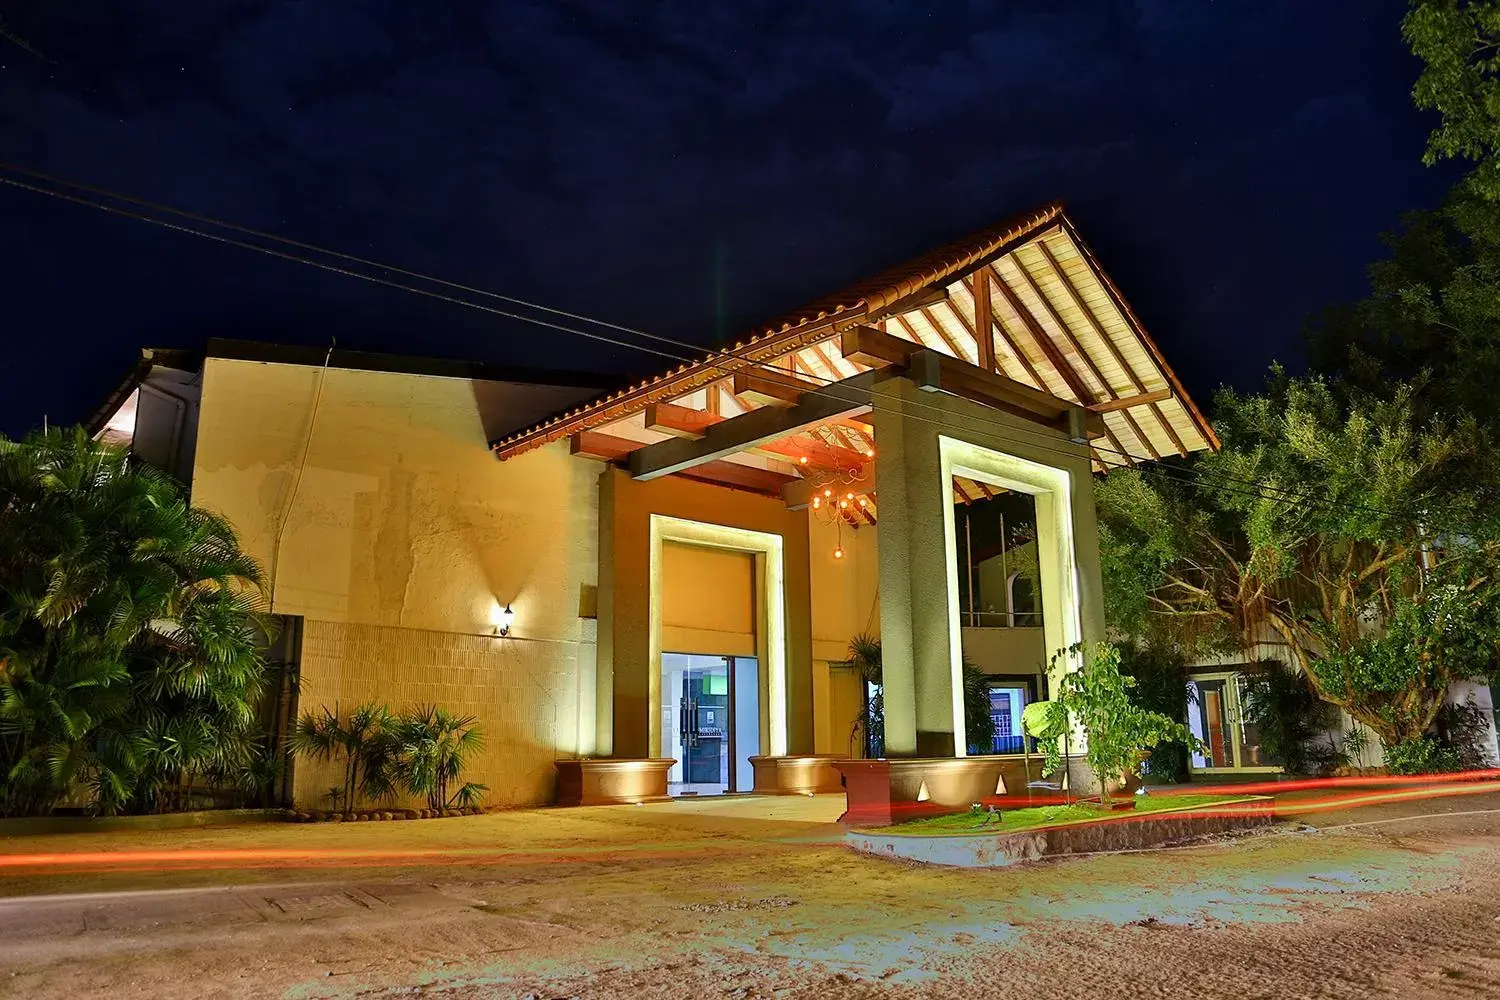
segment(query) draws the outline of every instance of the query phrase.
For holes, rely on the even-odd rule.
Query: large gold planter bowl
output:
[[[749,758],[754,770],[754,793],[759,794],[803,794],[835,793],[843,790],[838,765],[848,759],[842,755],[789,755],[785,756],[753,756]]]
[[[643,759],[583,759],[561,760],[554,762],[558,772],[557,804],[561,806],[625,804],[664,800],[668,798],[668,773],[676,761],[672,758],[647,758]]]

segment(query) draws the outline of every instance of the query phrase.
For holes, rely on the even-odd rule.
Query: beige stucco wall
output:
[[[597,465],[570,457],[561,443],[501,464],[489,452],[474,383],[467,380],[377,372],[315,368],[211,358],[207,361],[193,481],[194,502],[228,515],[248,548],[268,570],[275,613],[306,616],[300,701],[302,710],[375,698],[396,708],[432,702],[476,717],[488,741],[469,777],[491,785],[491,804],[538,803],[550,797],[553,758],[592,750],[595,640],[592,606],[597,574]],[[539,394],[570,392],[486,382],[487,406],[537,407]],[[336,781],[331,770],[298,762],[294,792],[299,802],[311,802]],[[516,614],[510,638],[493,635],[495,611],[508,602]]]
[[[855,529],[847,525],[841,529],[816,517],[809,516],[809,575],[811,580],[813,655],[815,660],[838,660],[846,657],[849,640],[861,631],[879,635],[879,599],[878,526],[866,526]],[[844,558],[835,558],[833,553],[841,545]]]
[[[846,659],[850,638],[864,631],[879,636],[878,563],[878,526],[841,527],[809,515],[809,554],[811,583],[813,748],[814,753],[849,753],[849,734],[863,703],[862,684],[849,672],[829,665]],[[834,550],[841,547],[844,557],[835,559]]]

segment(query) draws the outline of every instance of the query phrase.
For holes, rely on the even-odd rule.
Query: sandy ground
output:
[[[399,995],[482,997],[1101,997],[1500,997],[1500,792],[1306,817],[1322,829],[1294,828],[1218,844],[1147,853],[1089,857],[989,872],[922,868],[852,855],[836,841],[840,798],[679,802],[650,807],[527,812],[415,823],[297,826],[9,839],[0,850],[0,942],[0,997],[361,997]],[[63,852],[84,871],[14,867],[17,856]],[[99,850],[137,859],[133,871],[85,859]],[[308,857],[245,859],[246,850],[299,852]],[[133,855],[152,850],[182,851],[181,862]],[[320,857],[319,851],[356,852],[360,857]]]

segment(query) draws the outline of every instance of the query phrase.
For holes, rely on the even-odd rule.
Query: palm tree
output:
[[[290,750],[314,759],[341,762],[344,768],[344,780],[337,796],[329,797],[349,810],[356,806],[360,796],[376,800],[389,798],[397,789],[396,771],[401,745],[400,736],[401,722],[393,717],[386,706],[370,702],[358,706],[342,719],[337,709],[322,708],[321,714],[306,712],[298,722],[290,737]]]
[[[226,519],[190,505],[175,480],[76,430],[43,432],[17,442],[0,437],[0,779],[0,815],[42,812],[71,791],[86,790],[91,807],[101,813],[163,807],[163,791],[201,779],[236,780],[261,749],[253,711],[265,677],[264,648],[272,629],[262,610],[260,569],[244,552]]]
[[[882,655],[880,640],[868,633],[858,633],[851,639],[848,648],[849,659],[843,662],[842,666],[853,668],[861,678],[866,697],[863,707],[855,721],[849,739],[851,754],[856,739],[863,737],[864,758],[875,759],[884,756],[884,721]]]
[[[483,738],[472,716],[457,716],[437,706],[425,706],[402,717],[397,727],[402,776],[408,793],[425,796],[429,808],[439,810],[451,808],[456,804],[465,807],[476,805],[487,786],[469,781],[450,792],[450,788],[483,745]]]
[[[882,649],[880,639],[867,633],[859,633],[851,639],[848,648],[849,658],[840,665],[857,670],[870,694],[851,731],[850,746],[863,734],[864,740],[864,756],[868,759],[880,758],[884,753],[884,719]],[[965,742],[971,753],[989,753],[993,745],[994,721],[990,713],[988,676],[965,657],[963,661],[962,681],[965,719]]]

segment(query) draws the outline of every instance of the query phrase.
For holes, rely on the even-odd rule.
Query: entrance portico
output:
[[[1212,433],[1058,206],[1050,206],[863,283],[727,349],[494,442],[501,459],[565,438],[575,459],[602,462],[599,492],[598,655],[586,728],[595,733],[593,756],[614,761],[665,756],[662,721],[673,708],[662,683],[662,653],[725,653],[724,649],[669,649],[662,638],[663,543],[678,542],[746,553],[754,558],[753,643],[759,670],[757,792],[761,777],[809,769],[772,766],[777,759],[858,755],[854,739],[837,745],[850,720],[828,717],[852,700],[827,693],[851,680],[836,654],[858,632],[877,634],[882,649],[884,752],[889,758],[965,758],[964,663],[1006,650],[1007,662],[978,662],[988,674],[1038,676],[1056,652],[1103,634],[1092,476],[1096,471],[1215,446]],[[971,633],[1016,624],[1008,595],[1002,621],[976,613],[974,567],[961,587],[956,506],[1011,494],[1031,498],[1040,625],[1024,643],[971,642]],[[717,589],[709,581],[699,591],[707,603]]]

